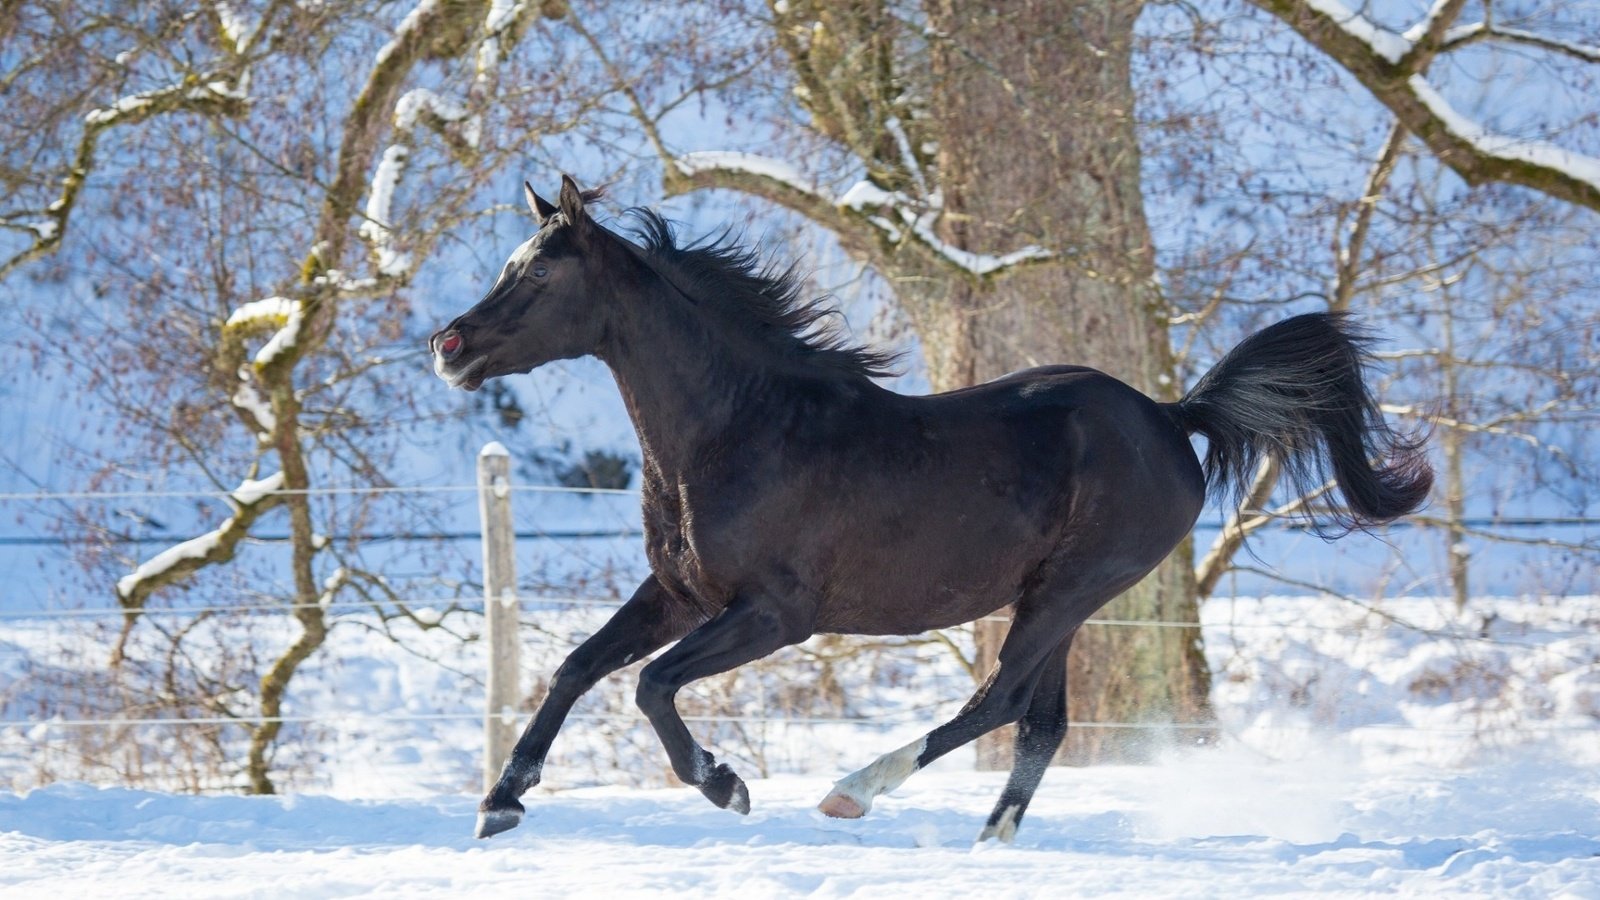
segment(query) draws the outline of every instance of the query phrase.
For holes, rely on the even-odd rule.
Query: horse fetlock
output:
[[[742,815],[750,813],[750,800],[748,790],[743,781],[725,764],[716,764],[698,786],[701,791],[712,803],[720,808],[729,809]]]
[[[513,804],[529,790],[540,783],[542,774],[542,762],[529,763],[520,760],[514,752],[504,765],[499,777],[480,808],[485,809],[495,806],[504,806],[504,802],[497,802],[497,798],[503,798]]]

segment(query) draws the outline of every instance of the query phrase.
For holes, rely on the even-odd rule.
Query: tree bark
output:
[[[931,102],[938,142],[937,168],[945,205],[941,238],[976,252],[1005,252],[1028,243],[1063,252],[1063,263],[1019,270],[995,282],[942,281],[945,288],[910,305],[935,389],[946,390],[991,379],[1022,367],[1063,362],[1094,366],[1161,400],[1178,395],[1168,333],[1167,311],[1154,278],[1152,243],[1143,208],[1130,65],[1138,0],[1066,3],[1038,0],[985,3],[938,0],[930,5]],[[1089,626],[1076,637],[1069,668],[1071,718],[1077,722],[1207,721],[1209,678],[1197,628]],[[1186,541],[1160,568],[1102,612],[1100,618],[1198,622],[1191,544]],[[1146,732],[1130,729],[1071,729],[1061,759],[1075,763],[1142,757],[1150,746]],[[1010,765],[1010,727],[980,741],[979,765],[1004,768]],[[989,621],[978,624],[979,672],[992,666],[1006,623]]]
[[[844,246],[884,275],[921,341],[932,387],[938,392],[967,386],[1022,368],[1053,363],[1092,365],[1163,401],[1177,398],[1167,310],[1155,281],[1151,237],[1144,215],[1130,71],[1134,27],[1142,1],[925,0],[926,22],[913,27],[927,54],[895,48],[883,0],[830,3],[787,0],[771,3],[780,46],[790,58],[812,129],[858,157],[872,186],[898,197],[883,210],[841,203],[786,179],[736,166],[684,165],[661,148],[668,194],[715,187],[741,191],[784,206],[837,233]],[[1069,670],[1071,717],[1078,722],[1209,722],[1209,677],[1200,642],[1191,544],[1186,540],[1159,569],[1103,611],[1102,618],[1194,623],[1193,628],[1088,626],[1076,638]],[[1070,731],[1061,757],[1070,762],[1139,758],[1153,748],[1144,731],[1082,728]],[[1026,263],[979,271],[950,256],[949,247],[975,254],[1006,255],[1033,248]],[[1010,727],[980,740],[979,765],[1009,767],[1012,741]],[[1006,623],[978,622],[977,673],[991,669]],[[899,228],[926,212],[934,214],[933,236]]]

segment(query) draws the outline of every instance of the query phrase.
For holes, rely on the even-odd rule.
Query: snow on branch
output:
[[[233,79],[212,78],[195,85],[185,83],[125,96],[110,106],[92,110],[84,116],[87,125],[102,127],[146,118],[153,113],[178,109],[206,112],[215,111],[234,114],[240,111],[239,105],[248,102],[248,74]]]
[[[1587,45],[1545,36],[1519,29],[1503,28],[1485,21],[1448,29],[1443,40],[1443,48],[1448,51],[1474,43],[1490,40],[1527,45],[1568,56],[1590,63],[1600,63],[1600,46]]]
[[[1412,42],[1402,36],[1379,26],[1337,0],[1305,0],[1304,6],[1314,10],[1326,17],[1333,25],[1354,39],[1364,44],[1375,54],[1382,57],[1391,63],[1398,63],[1412,47]]]
[[[691,176],[712,171],[726,171],[743,173],[775,181],[793,190],[825,197],[824,193],[807,177],[791,164],[760,155],[734,151],[697,151],[678,156],[674,161],[677,170],[685,176]]]
[[[119,579],[116,586],[117,596],[124,607],[138,609],[153,590],[175,583],[206,565],[230,560],[240,542],[259,516],[282,501],[283,473],[279,472],[260,480],[247,479],[231,493],[229,502],[235,512],[214,530],[169,547],[137,566],[133,572]]]
[[[467,117],[468,111],[463,103],[452,98],[445,97],[427,88],[416,88],[403,95],[395,105],[394,123],[399,130],[408,131],[414,127],[420,119],[431,118],[445,123],[456,122]]]
[[[159,114],[185,112],[216,116],[239,116],[248,108],[248,73],[214,72],[189,77],[179,84],[122,97],[109,106],[93,109],[84,116],[84,130],[72,159],[61,181],[61,192],[45,209],[7,217],[6,225],[14,229],[22,228],[33,232],[31,244],[0,263],[0,279],[4,279],[14,269],[51,253],[60,245],[79,194],[94,167],[99,138],[104,131],[114,127],[139,123]],[[32,220],[17,222],[20,217]]]
[[[479,147],[482,125],[482,115],[472,114],[465,103],[452,97],[448,97],[426,88],[415,88],[402,95],[395,105],[394,122],[397,132],[411,132],[419,123],[440,135],[451,149],[465,161],[471,162]]]
[[[376,65],[381,68],[409,39],[422,32],[423,27],[436,10],[438,5],[437,0],[421,0],[398,24],[390,41],[380,48],[376,55]]]
[[[1511,162],[1524,162],[1543,168],[1564,172],[1600,191],[1600,160],[1572,152],[1547,142],[1498,135],[1459,113],[1420,75],[1414,75],[1407,82],[1421,103],[1425,105],[1445,130],[1483,155]]]
[[[1034,245],[1029,245],[1013,252],[1001,255],[975,253],[952,245],[939,238],[932,227],[942,211],[936,207],[920,215],[905,209],[897,210],[914,235],[935,252],[955,266],[975,276],[988,276],[1026,263],[1047,261],[1055,258],[1056,253]]]
[[[731,151],[702,151],[680,155],[670,162],[678,175],[714,186],[733,187],[773,199],[838,233],[846,220],[865,223],[891,244],[898,244],[910,237],[939,263],[974,278],[992,277],[1023,264],[1047,261],[1058,257],[1053,251],[1031,245],[1004,255],[980,254],[952,245],[939,237],[933,227],[943,213],[942,196],[935,190],[926,199],[914,200],[899,192],[889,191],[867,180],[857,182],[835,199],[790,163],[757,155]]]
[[[1538,140],[1498,134],[1453,109],[1424,77],[1437,54],[1489,37],[1538,45],[1589,61],[1600,61],[1600,51],[1580,45],[1540,38],[1527,32],[1495,30],[1488,24],[1454,27],[1450,24],[1464,5],[1464,0],[1435,0],[1423,20],[1400,34],[1377,25],[1338,0],[1254,0],[1347,70],[1443,163],[1472,185],[1495,181],[1526,187],[1591,209],[1600,210],[1600,160]]]
[[[411,265],[411,255],[396,248],[391,223],[393,197],[409,154],[408,147],[396,143],[386,149],[372,179],[365,211],[366,218],[359,227],[359,234],[370,246],[376,258],[377,271],[384,276],[394,278],[404,277]]]
[[[282,352],[294,346],[298,339],[304,316],[303,304],[299,300],[278,296],[250,302],[234,311],[224,325],[224,330],[237,333],[241,338],[246,334],[269,327],[277,328],[273,335],[254,357],[257,368],[268,366]]]
[[[218,26],[224,38],[228,43],[233,53],[241,55],[246,53],[258,34],[263,23],[259,20],[253,24],[249,22],[226,0],[215,0],[212,7],[217,19]]]

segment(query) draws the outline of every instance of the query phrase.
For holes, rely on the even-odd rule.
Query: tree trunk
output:
[[[1032,243],[1066,254],[1063,263],[1022,270],[992,283],[950,283],[946,293],[916,302],[910,312],[925,345],[933,388],[942,391],[991,379],[1019,368],[1061,362],[1094,366],[1161,400],[1177,396],[1165,306],[1155,283],[1150,233],[1143,212],[1130,68],[1134,24],[1142,4],[1136,0],[1064,3],[1054,0],[1013,0],[994,3],[936,0],[930,4],[933,130],[939,135],[938,168],[945,206],[943,239],[976,252],[1003,253]],[[1209,681],[1197,629],[1090,625],[1078,633],[1069,667],[1071,719],[1078,722],[1200,721],[1208,718]],[[1187,541],[1160,568],[1101,612],[1108,618],[1198,622],[1191,545]],[[1141,730],[1081,728],[1070,730],[1061,758],[1079,763],[1143,756],[1150,743]],[[1008,727],[979,742],[979,766],[1009,768],[1012,737]],[[992,666],[1006,623],[990,621],[978,625],[979,672]]]

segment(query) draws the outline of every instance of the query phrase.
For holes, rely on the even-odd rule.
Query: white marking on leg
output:
[[[985,827],[978,837],[978,843],[982,843],[992,839],[997,839],[1003,843],[1012,843],[1017,829],[1017,819],[1020,809],[1019,805],[1009,805],[1004,810],[999,821],[994,825]]]
[[[918,769],[917,760],[926,748],[926,737],[882,756],[866,767],[837,782],[821,806],[825,813],[847,817],[855,817],[869,812],[874,797],[894,790]],[[838,804],[839,799],[853,802],[859,811],[850,810],[848,806]]]

